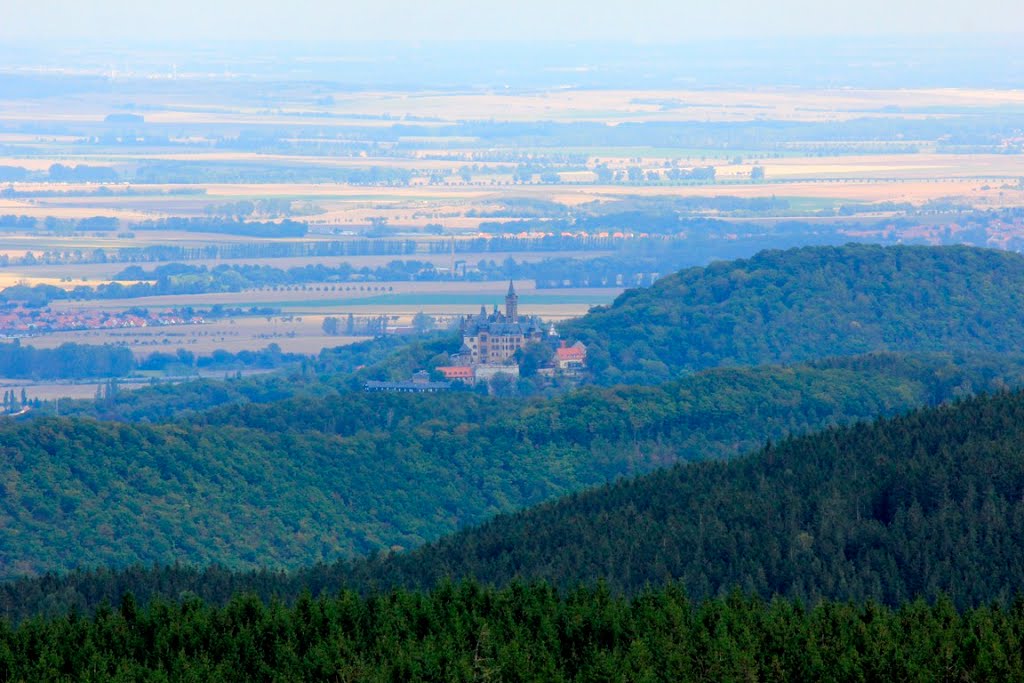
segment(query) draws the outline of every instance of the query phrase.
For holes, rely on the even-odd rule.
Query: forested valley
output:
[[[470,679],[490,670],[552,680],[741,676],[783,680],[842,665],[858,672],[870,661],[882,677],[928,675],[939,662],[971,674],[1018,671],[1024,509],[1024,393],[1022,256],[981,249],[851,246],[789,250],[680,272],[563,327],[563,337],[586,341],[588,383],[523,399],[466,391],[426,395],[370,394],[359,390],[366,379],[397,379],[447,363],[459,340],[443,333],[424,340],[383,339],[326,352],[264,377],[153,387],[60,406],[62,414],[0,420],[0,620],[0,673],[15,680],[54,677],[110,679],[158,675],[215,679],[311,677],[344,669],[362,679]],[[912,649],[893,649],[885,634],[909,631]],[[817,659],[805,659],[807,642],[831,642]]]
[[[264,569],[236,572],[215,566],[204,570],[181,565],[78,572],[8,581],[0,592],[0,609],[14,617],[92,610],[104,602],[116,604],[126,592],[144,601],[192,594],[219,605],[240,591],[292,601],[305,592],[332,596],[340,587],[371,593],[395,588],[429,589],[449,580],[472,579],[496,586],[537,581],[565,590],[600,580],[615,594],[639,595],[647,587],[678,581],[692,599],[704,600],[738,589],[766,600],[777,594],[810,605],[822,600],[870,601],[896,606],[920,597],[934,600],[944,596],[958,608],[1013,601],[1024,578],[1019,548],[1024,541],[1024,392],[1003,392],[900,415],[773,441],[754,453],[729,460],[682,464],[566,497],[518,513],[502,515],[409,552],[379,553],[364,559],[319,564],[286,574]]]
[[[587,388],[551,399],[502,399],[466,393],[421,396],[338,393],[319,398],[312,392],[267,402],[230,403],[161,423],[95,421],[89,418],[45,418],[0,424],[6,494],[0,501],[7,541],[0,549],[0,573],[5,576],[87,566],[161,562],[222,563],[234,568],[289,567],[392,549],[408,549],[494,515],[680,461],[728,458],[789,434],[901,411],[974,393],[1024,385],[1024,358],[881,355],[800,365],[709,370],[659,387]]]

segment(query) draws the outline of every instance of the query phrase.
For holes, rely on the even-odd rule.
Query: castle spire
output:
[[[514,323],[518,322],[518,297],[515,291],[513,281],[510,279],[508,293],[505,299],[505,317],[508,322]]]

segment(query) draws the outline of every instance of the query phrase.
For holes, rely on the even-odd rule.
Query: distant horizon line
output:
[[[776,34],[768,35],[742,34],[694,37],[675,40],[589,37],[583,38],[446,38],[287,38],[255,36],[251,37],[187,38],[88,38],[65,36],[34,38],[0,36],[0,47],[7,46],[27,47],[35,49],[56,47],[71,50],[83,48],[115,50],[124,47],[157,49],[170,46],[186,46],[195,47],[260,43],[268,45],[286,45],[343,48],[350,46],[452,47],[458,45],[489,46],[572,47],[578,45],[648,47],[682,47],[739,42],[761,44],[797,41],[801,43],[834,45],[836,41],[871,44],[905,41],[916,46],[948,50],[956,45],[919,45],[940,38],[955,38],[963,42],[997,39],[1021,44],[1020,32],[1008,29],[1004,31],[899,32],[866,34],[857,33],[793,34]]]

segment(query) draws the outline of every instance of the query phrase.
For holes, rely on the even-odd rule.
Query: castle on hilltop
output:
[[[501,314],[496,305],[491,315],[487,314],[486,309],[482,306],[479,314],[468,318],[464,321],[462,329],[463,345],[459,355],[467,360],[469,365],[504,365],[512,360],[516,352],[532,342],[538,342],[544,339],[544,331],[540,319],[535,316],[520,316],[518,312],[518,296],[515,291],[514,285],[511,280],[505,300],[505,311]]]
[[[499,375],[517,379],[520,375],[518,352],[533,343],[542,343],[550,345],[552,352],[551,360],[533,371],[542,376],[577,376],[584,369],[586,358],[586,348],[580,341],[568,347],[560,338],[553,324],[545,331],[539,316],[519,316],[518,299],[513,282],[510,280],[503,313],[495,306],[490,315],[483,306],[479,314],[464,319],[462,325],[462,345],[460,351],[451,357],[451,365],[435,368],[447,381],[458,381],[470,384],[488,383]]]

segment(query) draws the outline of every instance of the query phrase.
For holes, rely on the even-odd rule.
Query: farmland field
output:
[[[83,344],[111,344],[130,348],[139,359],[156,352],[175,352],[180,348],[198,355],[208,355],[218,349],[235,353],[245,350],[258,350],[275,343],[286,353],[316,354],[323,348],[345,345],[363,339],[358,337],[327,336],[321,330],[322,316],[295,318],[291,316],[265,316],[242,317],[215,321],[200,325],[183,325],[128,329],[108,329],[64,331],[30,336],[23,341],[39,348],[52,348],[68,342]]]
[[[29,400],[38,399],[44,401],[59,399],[91,399],[104,389],[105,381],[89,380],[56,380],[52,381],[20,380],[0,378],[0,392],[12,390],[19,394],[23,389]],[[148,386],[154,382],[178,382],[200,377],[219,379],[227,376],[260,374],[267,371],[244,370],[227,372],[221,371],[204,371],[200,370],[191,375],[175,377],[148,377],[144,375],[118,379],[117,384],[118,390],[129,390]]]
[[[56,311],[87,307],[104,310],[123,310],[131,308],[161,308],[187,306],[202,308],[218,305],[247,308],[255,306],[280,309],[283,314],[320,316],[350,314],[369,316],[385,314],[409,318],[421,311],[433,314],[469,314],[478,312],[481,306],[491,307],[502,303],[508,282],[396,282],[373,284],[374,291],[361,291],[355,286],[349,291],[316,291],[316,286],[290,291],[274,291],[267,289],[222,293],[56,302],[51,305]],[[538,290],[530,283],[522,282],[518,285],[521,313],[540,315],[546,319],[558,320],[581,315],[592,306],[610,303],[622,290],[614,288],[566,288]],[[304,330],[303,337],[309,332],[309,325],[297,327],[290,322],[287,329]],[[260,328],[264,325],[257,321],[245,328]],[[322,320],[314,322],[317,328]]]
[[[39,347],[71,342],[123,344],[141,357],[158,350],[235,351],[277,344],[287,352],[311,353],[352,340],[322,333],[325,316],[387,317],[393,327],[406,327],[419,312],[437,317],[440,325],[501,302],[509,276],[517,279],[521,311],[558,322],[613,300],[628,283],[645,283],[677,267],[801,242],[801,230],[818,242],[870,239],[925,241],[968,239],[1004,248],[1024,247],[1024,162],[1024,92],[994,89],[764,87],[751,89],[545,87],[528,89],[461,88],[390,91],[341,87],[328,81],[290,84],[270,106],[248,86],[210,73],[161,87],[130,77],[66,98],[27,95],[0,99],[0,290],[100,288],[131,265],[140,284],[155,287],[154,269],[165,269],[158,295],[77,293],[74,301],[51,296],[46,312],[123,316],[150,310],[229,308],[231,316],[202,324],[51,330],[25,323],[20,334]],[[278,279],[204,284],[218,266],[276,269]],[[335,269],[319,283],[286,272],[307,266]],[[298,232],[274,234],[284,219],[296,222]],[[542,235],[563,241],[537,247]]]
[[[66,301],[52,302],[51,307],[56,313],[89,310],[121,313],[142,308],[157,310],[185,307],[206,310],[213,306],[272,309],[274,313],[242,315],[195,324],[167,325],[131,328],[70,330],[32,333],[22,338],[23,343],[42,348],[51,348],[70,342],[81,344],[110,344],[128,347],[139,360],[155,352],[175,352],[181,348],[197,355],[208,355],[217,349],[235,353],[245,350],[258,350],[275,343],[286,353],[317,354],[321,349],[349,344],[364,338],[330,335],[323,332],[324,319],[330,316],[366,319],[387,316],[390,327],[408,327],[419,312],[434,317],[440,326],[457,324],[459,317],[477,313],[482,305],[489,308],[502,302],[508,282],[396,282],[373,284],[374,291],[362,291],[354,286],[348,291],[311,286],[304,290],[274,291],[267,289],[228,293]],[[520,282],[520,309],[523,314],[540,315],[545,321],[556,322],[584,314],[592,306],[610,303],[621,290],[616,288],[538,290],[529,282]]]
[[[376,219],[416,233],[429,223],[457,232],[476,231],[484,219],[471,215],[510,198],[548,201],[573,206],[634,196],[685,197],[725,196],[793,198],[810,196],[866,202],[902,201],[919,205],[935,199],[954,200],[978,207],[1024,207],[1024,193],[1017,181],[1024,176],[1024,156],[993,156],[968,160],[947,155],[885,155],[877,157],[840,158],[830,162],[815,157],[788,157],[738,164],[722,164],[717,167],[719,181],[712,185],[656,185],[628,186],[582,183],[485,186],[463,185],[393,188],[369,198],[361,188],[298,184],[289,188],[277,184],[209,185],[202,199],[183,204],[180,198],[160,196],[90,199],[61,198],[17,201],[0,199],[0,213],[77,220],[98,215],[111,216],[124,223],[160,219],[175,215],[200,216],[205,206],[221,203],[286,197],[290,201],[315,201],[321,212],[305,219],[313,226],[360,231]],[[68,247],[107,248],[140,247],[156,244],[202,245],[213,242],[246,241],[239,236],[139,231],[129,238],[91,236],[76,242],[61,238],[2,236],[0,250],[9,253]],[[766,181],[752,184],[748,179],[754,164],[764,169]],[[655,169],[665,163],[656,159],[643,159],[640,164]],[[314,232],[305,239],[329,239]]]

